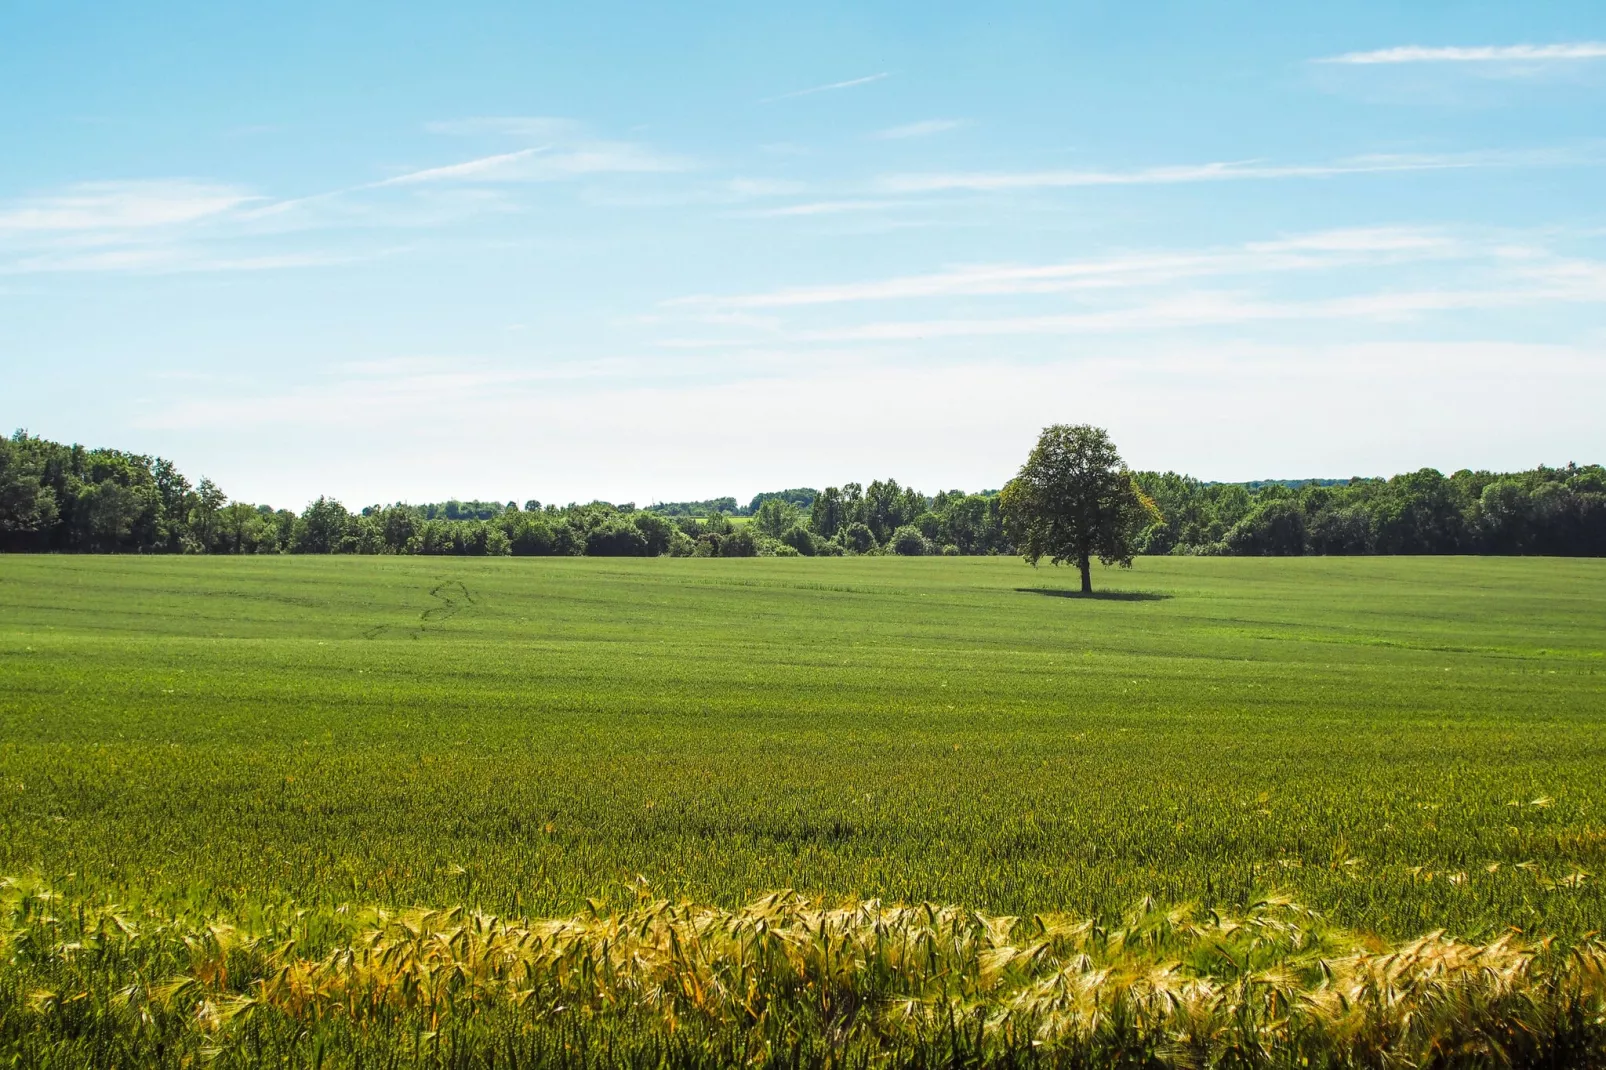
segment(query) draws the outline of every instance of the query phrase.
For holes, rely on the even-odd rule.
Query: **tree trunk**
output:
[[[1093,594],[1090,571],[1090,555],[1082,555],[1079,560],[1079,565],[1081,580],[1081,593],[1085,595]]]

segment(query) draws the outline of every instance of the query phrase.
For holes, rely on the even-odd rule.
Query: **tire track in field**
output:
[[[419,613],[419,624],[410,630],[410,638],[419,638],[430,624],[439,624],[450,619],[464,610],[477,604],[473,595],[462,581],[452,580],[439,582],[427,592],[429,596],[438,600],[441,604],[428,607]],[[389,624],[379,624],[363,631],[362,636],[367,639],[375,639],[394,628]]]

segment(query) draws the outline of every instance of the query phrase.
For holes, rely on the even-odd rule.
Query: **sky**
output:
[[[1427,466],[1505,470],[1606,460],[1606,5],[1576,3],[1123,4],[730,4],[84,3],[13,0],[0,8],[0,424],[50,438],[166,456],[239,499],[297,508],[322,493],[356,504],[447,499],[661,502],[892,477],[923,490],[997,488],[1011,476],[1047,423],[1105,426],[1130,465],[1222,480],[1386,475]]]

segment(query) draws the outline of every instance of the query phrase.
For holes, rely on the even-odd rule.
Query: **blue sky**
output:
[[[163,454],[239,498],[296,506],[323,492],[356,503],[444,498],[669,500],[893,476],[928,491],[1001,485],[1048,422],[1106,425],[1131,463],[1217,479],[1384,474],[1424,466],[1510,468],[1606,459],[1606,7],[1599,4],[743,5],[72,4],[26,1],[0,8],[0,420],[54,438]]]

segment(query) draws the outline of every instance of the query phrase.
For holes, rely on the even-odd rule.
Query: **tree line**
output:
[[[1197,554],[1247,556],[1443,554],[1606,556],[1606,467],[1571,465],[1513,473],[1461,470],[1447,476],[1431,468],[1392,477],[1294,483],[1209,484],[1175,473],[1134,472],[1136,484],[1155,504],[1161,517],[1139,533],[1134,546],[1139,554]]]
[[[233,500],[209,478],[192,483],[168,460],[114,450],[60,444],[20,432],[0,441],[0,548],[7,551],[133,553],[304,553],[617,556],[965,555],[1031,553],[1031,535],[1008,524],[1008,500],[998,492],[943,491],[929,496],[891,479],[765,493],[739,508],[735,498],[653,505],[456,501],[442,503],[374,505],[355,510],[325,496],[296,511]],[[1259,555],[1318,554],[1472,553],[1606,556],[1606,468],[1571,466],[1514,473],[1420,471],[1387,479],[1213,485],[1173,473],[1131,472],[1133,483],[1154,507],[1130,542],[1135,553]]]

